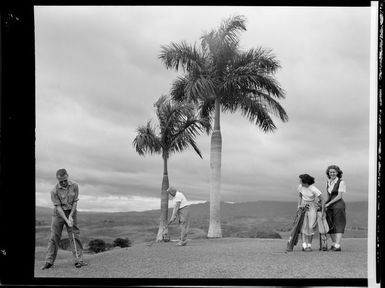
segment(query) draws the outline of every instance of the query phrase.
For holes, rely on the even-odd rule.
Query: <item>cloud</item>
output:
[[[179,73],[166,70],[158,57],[161,46],[184,40],[190,43],[198,43],[202,33],[216,27],[223,18],[239,13],[247,17],[247,31],[241,34],[241,49],[263,46],[272,49],[282,66],[276,77],[286,92],[286,98],[280,101],[290,117],[286,124],[274,117],[277,128],[276,132],[265,134],[239,113],[221,115],[222,146],[222,201],[295,200],[299,174],[308,173],[316,177],[316,186],[322,190],[326,182],[325,168],[331,164],[339,164],[343,170],[348,189],[345,196],[348,201],[367,200],[369,133],[369,64],[370,9],[345,7],[321,9],[313,7],[180,7],[130,6],[124,7],[36,6],[36,197],[38,205],[50,205],[49,192],[55,184],[55,171],[60,168],[67,168],[71,178],[79,183],[81,194],[79,209],[101,211],[125,211],[139,209],[158,209],[164,161],[160,155],[139,156],[132,145],[137,127],[151,120],[157,122],[153,105],[160,95],[168,93],[172,82]],[[200,159],[192,148],[171,156],[168,165],[170,184],[184,191],[190,201],[209,201],[210,136],[203,134],[196,139],[204,159]]]

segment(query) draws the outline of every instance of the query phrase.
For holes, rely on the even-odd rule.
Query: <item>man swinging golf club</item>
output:
[[[82,246],[80,240],[80,231],[77,225],[77,204],[79,192],[79,188],[77,183],[68,180],[68,175],[66,169],[59,169],[56,174],[58,182],[51,192],[51,199],[55,207],[53,212],[51,228],[51,234],[49,240],[46,257],[46,263],[41,268],[42,270],[51,268],[53,265],[56,258],[59,246],[59,242],[61,237],[64,225],[66,226],[74,258],[75,266],[77,268],[88,265],[82,260]]]
[[[180,240],[177,244],[177,246],[185,246],[187,243],[187,234],[188,232],[190,219],[189,218],[189,205],[186,198],[183,193],[182,193],[175,188],[171,186],[167,190],[167,191],[171,196],[171,200],[173,200],[174,204],[175,204],[172,215],[169,222],[170,223],[174,221],[178,215],[179,220],[179,224],[181,229],[181,233]]]

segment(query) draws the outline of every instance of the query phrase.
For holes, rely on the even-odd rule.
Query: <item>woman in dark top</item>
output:
[[[332,222],[332,226],[328,233],[330,234],[332,242],[331,247],[331,251],[341,251],[341,242],[342,236],[344,232],[346,224],[346,218],[345,203],[342,197],[346,191],[346,187],[342,177],[343,172],[337,165],[332,165],[327,168],[326,173],[328,178],[327,183],[327,188],[328,198],[326,201],[325,206],[327,215]]]

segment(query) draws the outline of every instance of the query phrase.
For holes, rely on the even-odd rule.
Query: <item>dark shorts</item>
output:
[[[332,234],[339,233],[344,233],[345,228],[346,224],[346,215],[345,208],[335,208],[331,209],[328,209],[326,212],[333,225],[332,229],[330,229],[328,233]]]

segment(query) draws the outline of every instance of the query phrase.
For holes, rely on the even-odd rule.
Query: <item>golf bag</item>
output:
[[[317,222],[319,234],[319,250],[322,251],[327,251],[328,247],[327,246],[327,233],[329,230],[329,225],[327,220],[327,216],[324,218],[322,218],[322,213],[323,212],[319,211],[317,213]]]
[[[295,218],[293,223],[293,227],[290,234],[287,245],[287,251],[292,251],[294,246],[297,245],[298,241],[299,235],[301,231],[304,219],[305,213],[308,208],[307,206],[303,207],[299,207],[297,210]]]

